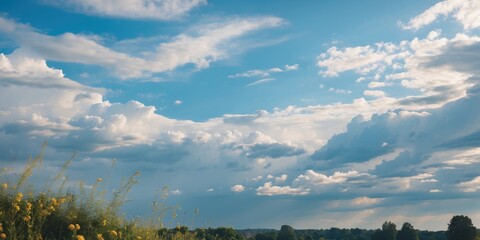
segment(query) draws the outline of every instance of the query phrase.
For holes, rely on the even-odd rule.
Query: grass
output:
[[[121,212],[121,206],[125,203],[127,195],[136,183],[140,172],[136,172],[122,183],[108,201],[105,196],[105,191],[100,191],[98,187],[102,184],[103,178],[97,178],[94,185],[87,191],[83,185],[79,186],[79,194],[72,194],[70,190],[65,188],[68,184],[68,178],[64,175],[75,156],[66,162],[48,186],[53,186],[41,192],[35,192],[28,182],[34,171],[42,165],[44,155],[45,143],[40,154],[28,160],[22,172],[12,177],[5,168],[1,173],[0,177],[7,180],[0,185],[0,239],[24,240],[69,239],[97,239],[101,240],[120,239],[170,239],[181,240],[198,239],[195,232],[175,230],[165,230],[161,220],[166,210],[172,210],[172,208],[160,207],[159,203],[152,206],[154,214],[149,220],[136,219],[128,220]]]

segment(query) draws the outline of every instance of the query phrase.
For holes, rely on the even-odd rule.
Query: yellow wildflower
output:
[[[80,225],[79,224],[75,224],[75,228],[76,230],[80,230]]]
[[[3,227],[1,222],[0,224],[0,232],[4,231],[3,230]]]
[[[73,224],[69,224],[68,228],[69,230],[74,231],[75,229],[75,225]]]
[[[0,236],[1,239],[6,239],[7,237],[5,233],[1,233]]]
[[[54,212],[55,211],[55,207],[54,206],[50,206],[48,210],[51,212]]]
[[[13,207],[16,212],[20,211],[20,206],[18,204],[14,203],[13,206]]]
[[[26,210],[29,211],[31,211],[32,207],[32,204],[28,202],[27,202],[26,206]]]
[[[7,189],[8,188],[8,184],[7,183],[3,183],[2,185],[2,189]]]
[[[141,240],[142,238],[139,236],[136,237],[137,240]]]
[[[26,222],[29,222],[31,220],[31,216],[28,215],[24,217],[24,221]]]
[[[42,216],[46,216],[50,215],[50,212],[46,210],[42,210],[41,213]]]
[[[59,205],[59,203],[58,203],[56,198],[51,198],[51,200],[52,206],[56,206],[55,207]]]
[[[111,230],[110,232],[109,230],[109,234],[112,236],[117,237],[118,235],[116,231],[115,230]]]
[[[107,225],[107,221],[105,218],[102,222],[102,226],[106,226]]]
[[[103,234],[97,234],[97,240],[104,240],[103,236],[101,235]]]
[[[76,236],[77,240],[85,240],[85,239],[82,235],[78,235]]]
[[[18,192],[15,198],[15,201],[18,202],[20,202],[23,197],[23,195],[20,191],[19,194]]]

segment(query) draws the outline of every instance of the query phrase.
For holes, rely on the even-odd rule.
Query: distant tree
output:
[[[453,217],[448,225],[448,229],[446,233],[447,239],[450,240],[474,240],[476,237],[476,229],[472,222],[472,220],[467,216],[459,215],[461,216],[455,216]]]
[[[255,240],[274,240],[276,239],[276,235],[275,233],[271,234],[273,233],[257,233],[255,236]]]
[[[397,230],[396,231],[396,226],[394,223],[386,221],[382,226],[383,240],[396,240]]]
[[[371,237],[371,240],[383,240],[383,234],[381,230],[379,229],[377,229],[373,234]]]
[[[294,229],[290,226],[286,225],[282,225],[280,230],[279,232],[276,240],[297,240],[297,238]]]
[[[244,238],[237,232],[232,228],[228,227],[218,227],[218,228],[210,230],[209,235],[214,236],[214,239],[231,240],[240,240]],[[209,238],[208,235],[207,238]]]
[[[377,229],[374,233],[371,238],[373,240],[396,240],[397,230],[396,231],[396,226],[394,223],[386,221],[386,222],[383,223],[381,231],[380,229]]]
[[[406,222],[402,225],[402,226],[401,230],[398,231],[397,236],[397,240],[419,240],[418,231],[414,229],[414,228],[410,223]]]

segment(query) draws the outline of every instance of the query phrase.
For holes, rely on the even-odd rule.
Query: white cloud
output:
[[[264,70],[257,70],[259,69],[251,70],[241,73],[239,73],[232,75],[227,76],[230,78],[240,78],[245,77],[243,78],[256,77],[262,77],[266,78],[270,76],[271,74],[285,72],[291,71],[295,71],[299,69],[299,64],[296,64],[292,65],[286,65],[282,68],[276,67]]]
[[[379,98],[384,97],[386,96],[385,92],[378,90],[367,90],[362,93],[366,96],[374,97]]]
[[[310,189],[298,188],[293,188],[289,186],[274,186],[271,181],[264,184],[264,185],[257,188],[257,195],[267,196],[284,195],[307,195],[310,191]]]
[[[236,192],[242,192],[246,189],[245,188],[243,185],[237,184],[239,185],[235,185],[231,187],[231,191]]]
[[[448,16],[452,15],[454,19],[463,25],[464,29],[472,29],[480,27],[480,3],[476,0],[444,0],[439,2],[425,11],[419,15],[413,18],[406,24],[401,24],[402,28],[406,29],[417,30],[436,21],[439,17],[444,16]]]
[[[5,18],[0,17],[0,32],[4,33],[10,38],[16,41],[19,46],[15,51],[19,51],[27,55],[42,59],[65,62],[71,62],[92,65],[98,65],[113,71],[115,75],[122,79],[148,77],[155,73],[160,73],[173,70],[181,66],[192,64],[198,69],[207,68],[211,62],[217,61],[228,57],[232,50],[233,41],[238,39],[248,33],[263,29],[281,26],[285,20],[274,17],[233,18],[225,20],[220,23],[215,23],[199,25],[164,42],[158,43],[140,57],[116,51],[102,44],[102,39],[98,36],[91,36],[69,33],[54,36],[46,35],[31,27]]]
[[[270,82],[275,80],[275,78],[264,78],[266,79],[261,79],[247,85],[245,86],[247,87],[256,86],[262,84],[266,84],[264,83]]]
[[[359,83],[364,81],[367,79],[364,77],[360,77],[356,79],[356,82]]]
[[[92,88],[89,88],[67,78],[66,78],[61,70],[48,67],[46,61],[42,59],[37,59],[29,57],[17,52],[7,56],[0,52],[0,74],[1,84],[6,85],[33,86],[43,88],[50,88],[73,89],[99,91]]]
[[[379,88],[384,87],[387,85],[383,82],[378,82],[372,81],[374,82],[370,82],[368,85],[369,88]]]
[[[274,178],[275,182],[278,183],[284,183],[287,179],[288,175],[286,174],[282,174],[281,176],[277,177]]]
[[[84,13],[90,15],[136,19],[172,20],[178,19],[193,9],[207,3],[207,0],[46,0],[43,2],[50,4],[68,8],[78,12]]]
[[[182,194],[182,191],[179,189],[175,189],[177,190],[173,190],[170,192],[174,195],[178,195]]]
[[[410,41],[402,41],[397,44],[381,42],[377,44],[339,49],[334,46],[318,56],[318,66],[322,68],[321,73],[326,76],[337,76],[343,72],[352,70],[361,75],[356,82],[361,82],[367,79],[375,79],[369,84],[369,88],[385,86],[395,86],[419,91],[416,95],[397,97],[397,107],[412,109],[438,108],[448,102],[464,97],[468,88],[473,85],[469,80],[473,74],[478,74],[473,65],[478,61],[467,52],[475,51],[480,43],[480,37],[463,34],[458,34],[450,39],[440,37],[441,31],[431,31],[425,39],[414,38]],[[381,98],[382,92],[373,92],[369,91],[364,93]],[[383,83],[377,80],[386,79]]]
[[[467,192],[475,192],[479,190],[480,190],[480,176],[468,181],[459,183],[458,186],[462,191]]]
[[[176,105],[181,105],[183,102],[180,100],[175,100],[174,103]]]
[[[365,176],[365,174],[359,173],[356,171],[340,172],[336,172],[332,175],[330,176],[315,172],[315,171],[311,170],[307,170],[304,174],[298,176],[294,181],[294,182],[299,183],[305,183],[313,185],[319,185],[330,184],[343,183],[347,181],[351,178],[360,177]]]
[[[333,92],[339,94],[351,94],[352,92],[351,90],[339,89],[337,89],[332,87],[328,89],[329,92]]]
[[[377,70],[381,70],[382,66],[386,64],[391,64],[396,57],[393,53],[398,50],[397,46],[391,43],[377,43],[376,46],[366,46],[350,47],[342,49],[338,49],[337,47],[332,47],[328,49],[326,53],[320,54],[317,59],[317,66],[326,69],[319,72],[326,77],[332,77],[337,76],[341,72],[353,70],[360,74],[365,75]]]
[[[381,201],[383,199],[377,198],[370,198],[365,196],[363,197],[359,197],[352,200],[352,204],[355,205],[372,205],[377,203]]]

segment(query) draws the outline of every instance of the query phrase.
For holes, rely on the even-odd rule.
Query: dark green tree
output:
[[[474,240],[476,237],[476,229],[472,222],[472,220],[467,216],[459,215],[461,216],[455,216],[453,217],[448,225],[448,229],[446,233],[447,237],[448,240]]]
[[[387,221],[382,226],[383,240],[396,240],[397,230],[396,231],[396,226],[394,223]]]
[[[381,230],[379,229],[375,230],[375,231],[371,237],[371,240],[383,240],[383,234]]]
[[[270,232],[272,233],[257,233],[255,236],[255,240],[275,240],[276,238],[276,233],[274,232]]]
[[[410,223],[406,222],[402,225],[402,226],[401,230],[398,231],[397,236],[397,240],[419,240],[418,231],[414,229],[414,228]]]
[[[396,226],[394,223],[387,221],[383,223],[381,231],[380,229],[379,229],[375,231],[371,238],[373,240],[396,240],[397,230],[396,231]]]
[[[277,240],[297,240],[297,238],[294,229],[290,226],[286,225],[282,225],[277,237]]]

